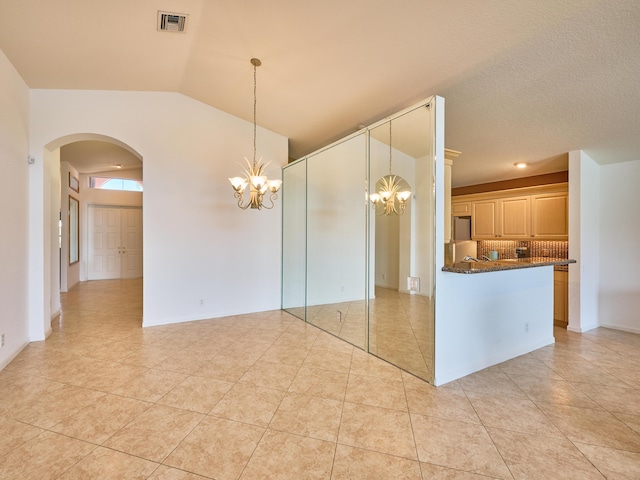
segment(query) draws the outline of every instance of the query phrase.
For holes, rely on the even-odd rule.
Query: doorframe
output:
[[[84,211],[81,216],[84,220],[84,241],[82,242],[81,247],[84,251],[84,256],[85,260],[83,265],[81,278],[80,281],[89,281],[89,263],[90,247],[89,216],[90,208],[107,208],[130,209],[139,209],[144,217],[144,208],[143,204],[139,205],[135,205],[95,203],[88,203],[81,207],[81,212],[84,207]],[[144,236],[144,220],[142,223],[142,233]],[[144,276],[144,266],[143,264],[142,279]],[[98,280],[90,280],[94,282]],[[144,256],[144,249],[143,251],[143,258]]]

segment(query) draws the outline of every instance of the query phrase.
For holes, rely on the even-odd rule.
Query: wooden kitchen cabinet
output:
[[[568,323],[568,272],[562,271],[554,271],[554,325],[566,328]]]
[[[521,196],[517,197],[511,197],[500,199],[498,217],[499,221],[498,236],[510,239],[529,239],[531,235],[531,207],[530,196]]]
[[[485,200],[481,201],[476,201],[472,203],[472,239],[494,239],[499,237],[498,229],[499,227],[498,218],[498,200]]]
[[[511,239],[530,238],[530,231],[531,217],[529,196],[519,196],[500,199],[477,201],[472,203],[472,239],[489,239],[504,238]]]
[[[539,194],[531,196],[532,213],[532,237],[557,240],[566,240],[568,237],[568,197],[567,193],[551,193],[547,194]]]
[[[472,215],[471,208],[471,202],[467,201],[465,202],[452,202],[451,211],[452,216],[468,216]]]
[[[452,198],[451,214],[455,216],[472,216],[472,240],[557,240],[564,241],[568,240],[568,200],[567,183],[558,184],[527,187],[500,191],[494,191],[463,195]]]

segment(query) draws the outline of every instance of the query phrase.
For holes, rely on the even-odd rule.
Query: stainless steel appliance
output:
[[[462,262],[465,256],[477,257],[477,242],[472,240],[471,239],[471,216],[453,216],[452,226],[453,230],[452,257],[453,262]]]

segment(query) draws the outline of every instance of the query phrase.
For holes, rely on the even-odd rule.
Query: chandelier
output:
[[[244,210],[250,207],[259,210],[263,208],[270,209],[274,207],[274,201],[278,198],[277,193],[281,186],[282,181],[278,179],[273,180],[269,180],[266,174],[266,168],[270,162],[263,164],[261,158],[256,162],[256,122],[257,88],[256,73],[257,67],[261,65],[261,61],[256,58],[252,58],[251,63],[254,69],[254,95],[253,118],[253,162],[251,162],[245,157],[247,166],[243,168],[244,176],[228,178],[234,190],[234,195],[238,202],[238,207]],[[270,205],[263,203],[264,197],[267,192],[270,192],[269,197]],[[244,194],[248,186],[249,188],[249,197],[245,204]]]
[[[392,124],[389,120],[389,174],[380,178],[376,183],[375,190],[377,192],[370,195],[371,204],[377,215],[383,215],[388,216],[392,214],[403,215],[407,202],[411,195],[410,187],[406,181],[401,177],[397,175],[392,175]]]

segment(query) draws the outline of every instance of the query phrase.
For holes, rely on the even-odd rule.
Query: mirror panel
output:
[[[366,349],[366,323],[365,308],[367,272],[366,263],[366,207],[366,135],[362,133],[307,158],[308,187],[307,193],[307,321],[361,348]]]
[[[299,162],[288,167],[283,170],[282,206],[283,210],[282,242],[282,308],[300,319],[305,320],[306,268],[306,162]]]
[[[285,167],[283,173],[283,309],[429,382],[433,382],[434,363],[435,193],[435,120],[429,102],[424,102]],[[411,191],[401,215],[377,215],[369,200],[380,178],[390,179],[389,174],[403,177],[403,188]]]
[[[79,204],[78,200],[71,196],[69,196],[69,266],[79,261]]]
[[[422,106],[370,129],[370,182],[372,195],[380,178],[388,175],[401,177],[411,190],[411,195],[401,215],[387,214],[379,208],[371,211],[371,258],[374,283],[370,296],[369,335],[369,352],[423,379],[431,381],[433,376],[434,308],[433,300],[435,211],[434,204],[434,170],[433,143],[429,134],[431,121],[429,108]],[[417,288],[409,290],[409,278],[416,279]]]

